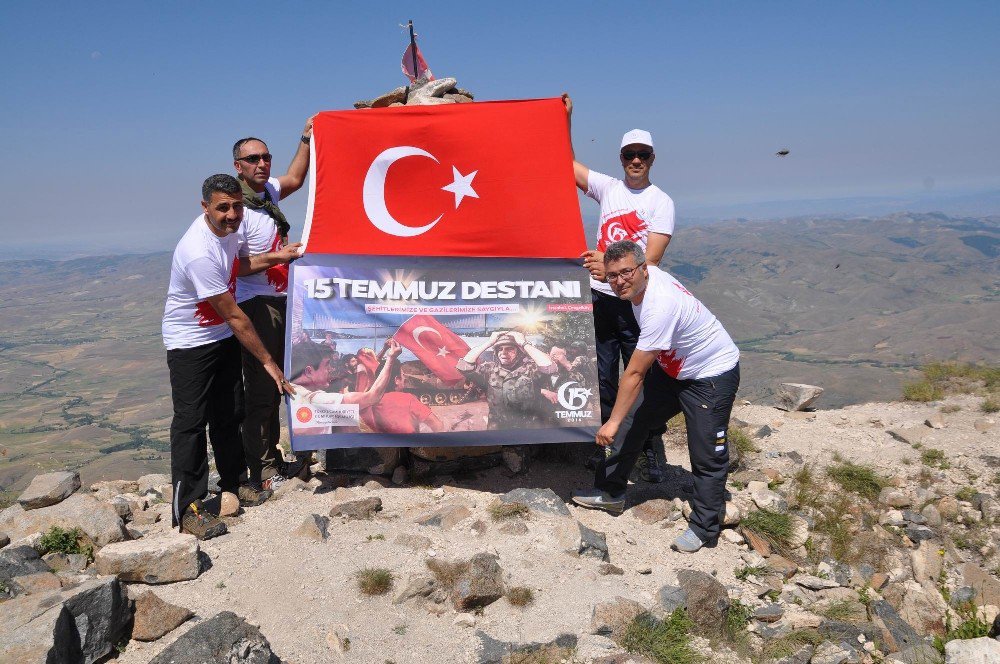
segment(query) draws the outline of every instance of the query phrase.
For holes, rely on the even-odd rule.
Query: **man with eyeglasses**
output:
[[[234,164],[242,189],[245,212],[240,233],[243,239],[241,256],[252,256],[277,251],[288,244],[289,224],[277,203],[301,188],[308,170],[313,118],[308,119],[286,175],[271,177],[272,156],[263,140],[253,137],[242,138],[233,145]],[[289,476],[296,475],[308,480],[309,455],[300,453],[298,463],[292,466],[286,463],[278,447],[280,432],[280,395],[275,392],[266,373],[252,355],[245,348],[242,356],[247,413],[241,430],[251,486],[274,490]],[[238,278],[236,300],[253,325],[264,346],[281,367],[284,360],[285,308],[289,265],[280,263],[261,273]]]
[[[649,265],[658,265],[674,231],[674,203],[668,195],[650,182],[650,170],[655,158],[652,137],[648,131],[633,129],[624,135],[621,142],[620,159],[625,179],[614,178],[594,171],[574,160],[574,170],[577,187],[601,205],[596,248],[583,253],[584,265],[590,273],[597,348],[598,372],[602,423],[608,420],[618,391],[620,362],[627,366],[639,336],[639,327],[628,304],[617,298],[604,278],[603,251],[614,241],[632,240],[644,248]],[[663,478],[657,454],[665,427],[658,427],[647,436],[640,461],[641,478],[658,484]],[[570,96],[564,93],[563,99],[567,112],[567,119],[571,120],[573,106]],[[605,454],[599,449],[587,463],[592,468]]]
[[[168,290],[162,322],[162,334],[167,353],[173,408],[170,432],[173,499],[172,524],[202,540],[226,533],[226,524],[205,509],[202,502],[208,491],[207,442],[213,446],[221,490],[237,494],[241,505],[252,506],[261,504],[271,493],[238,481],[246,467],[239,429],[244,410],[240,347],[245,348],[267,378],[269,390],[276,394],[292,391],[278,364],[262,343],[252,325],[234,299],[237,277],[266,270],[297,257],[298,244],[250,257],[239,256],[241,241],[239,234],[245,208],[240,184],[232,175],[220,174],[207,178],[202,185],[202,214],[197,217],[178,243],[173,256]]]
[[[624,508],[628,477],[640,453],[648,431],[679,413],[684,413],[694,490],[689,528],[670,545],[677,551],[694,553],[704,546],[714,546],[719,536],[725,508],[725,487],[729,464],[728,423],[740,381],[739,350],[716,317],[675,278],[649,263],[640,246],[631,240],[609,244],[604,253],[605,276],[617,296],[630,305],[641,329],[637,346],[622,377],[617,398],[609,418],[596,435],[597,445],[610,447],[641,393],[641,400],[620,448],[597,466],[594,489],[573,492],[573,501],[582,506],[620,514]]]

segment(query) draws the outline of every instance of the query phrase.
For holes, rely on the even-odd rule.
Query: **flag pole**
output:
[[[418,78],[417,52],[414,29],[412,20],[408,20],[408,27],[410,39],[410,47],[413,63],[413,70],[415,79]],[[404,104],[408,102],[408,98],[410,90],[410,85],[407,85],[404,95]]]

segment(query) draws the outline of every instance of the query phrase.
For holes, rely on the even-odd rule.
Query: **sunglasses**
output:
[[[647,161],[653,155],[652,151],[642,150],[644,151],[622,151],[621,155],[625,160],[630,161],[634,160],[637,156],[641,161]]]
[[[623,269],[616,273],[608,273],[605,275],[608,283],[622,279],[620,280],[630,281],[635,271],[641,266]]]
[[[237,159],[248,163],[256,165],[262,160],[270,163],[272,159],[272,154],[268,153],[261,154],[253,154],[244,156]]]

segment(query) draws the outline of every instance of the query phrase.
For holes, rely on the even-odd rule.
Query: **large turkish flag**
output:
[[[311,205],[303,237],[307,253],[389,255],[577,258],[586,248],[575,184],[565,108],[559,99],[483,102],[323,112],[314,119]]]
[[[444,382],[453,384],[463,380],[464,376],[456,368],[457,363],[469,350],[467,343],[447,327],[443,325],[432,315],[421,314],[413,316],[400,326],[393,337],[398,343],[408,349]]]

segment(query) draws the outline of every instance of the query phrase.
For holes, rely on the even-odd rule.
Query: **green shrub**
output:
[[[991,626],[976,610],[975,604],[966,604],[958,607],[957,612],[961,621],[958,626],[953,628],[950,613],[945,615],[945,625],[946,633],[944,637],[934,636],[934,647],[943,655],[945,651],[945,644],[950,641],[972,639],[988,636]]]
[[[85,536],[80,528],[66,529],[53,525],[42,537],[39,543],[42,549],[47,553],[57,552],[67,554],[84,554],[93,560],[93,545],[83,543]]]
[[[972,502],[977,492],[974,488],[967,486],[961,488],[957,493],[956,491],[955,498],[958,500],[968,502]]]
[[[854,464],[848,460],[829,467],[827,473],[831,479],[847,491],[872,500],[876,498],[884,487],[888,486],[888,481],[876,473],[872,466]]]
[[[746,581],[751,576],[758,577],[765,576],[769,569],[763,565],[758,566],[745,566],[735,570],[735,577],[741,581]]]
[[[727,434],[731,448],[735,448],[740,455],[744,455],[760,451],[751,438],[747,435],[743,429],[736,427],[729,427]]]
[[[938,387],[927,379],[903,385],[903,398],[908,401],[927,402],[940,400],[944,396],[944,392]]]
[[[648,614],[642,614],[632,621],[618,643],[629,652],[643,655],[652,659],[660,664],[694,664],[701,661],[701,657],[691,647],[691,632],[693,624],[683,608],[678,608],[663,620],[658,621]]]
[[[1000,411],[1000,400],[996,399],[992,397],[987,397],[982,403],[980,407],[980,411],[987,413],[995,413]]]
[[[925,465],[941,469],[945,469],[950,468],[950,462],[946,459],[943,451],[935,448],[926,448],[921,453],[921,460]]]

